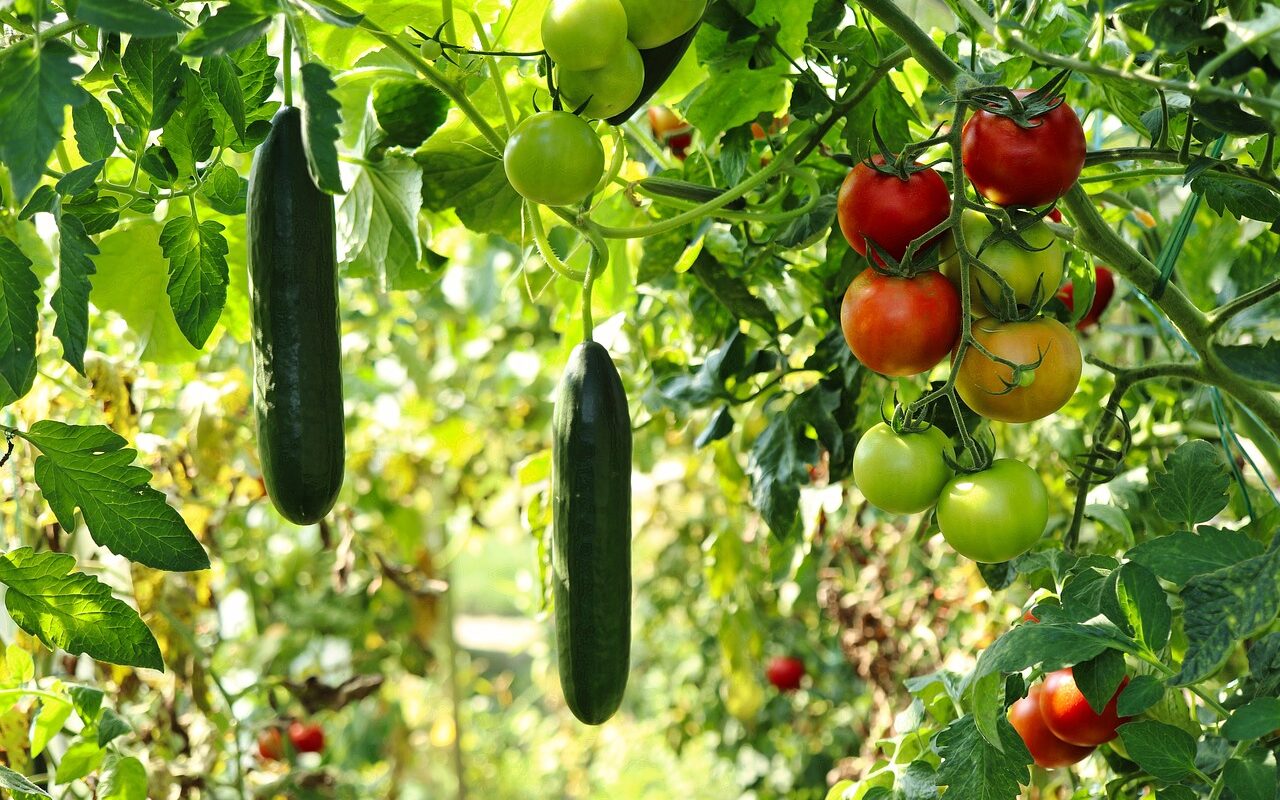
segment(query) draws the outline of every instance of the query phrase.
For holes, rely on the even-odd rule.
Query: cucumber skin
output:
[[[301,112],[286,106],[273,117],[271,133],[254,154],[248,189],[247,222],[249,285],[254,355],[254,395],[260,460],[267,491],[278,511],[298,526],[317,523],[332,509],[343,481],[345,455],[334,204],[333,197],[317,189],[310,176],[302,137]]]
[[[631,426],[625,390],[607,349],[594,342],[584,342],[572,351],[558,391],[553,418],[553,518],[552,569],[560,681],[569,708],[581,722],[600,725],[616,713],[625,692],[629,670],[631,602],[631,481],[632,449]]]

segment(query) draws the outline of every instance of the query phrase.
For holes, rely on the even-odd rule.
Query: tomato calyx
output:
[[[1000,287],[999,297],[992,298],[980,282],[976,287],[979,298],[995,317],[1003,321],[1026,321],[1039,315],[1043,307],[1055,294],[1058,287],[1045,285],[1038,277],[1028,303],[1024,306],[1018,302],[1014,288],[991,266],[982,260],[983,252],[1003,242],[1009,242],[1018,248],[1031,253],[1046,252],[1055,245],[1054,239],[1040,247],[1033,246],[1022,233],[1046,218],[1054,208],[1050,207],[1037,212],[979,207],[977,209],[992,221],[992,232],[982,241],[972,256],[973,266],[986,275]]]
[[[917,163],[917,158],[930,147],[946,142],[946,137],[939,137],[938,132],[942,126],[935,128],[932,136],[922,141],[909,143],[896,153],[889,147],[880,134],[873,114],[872,125],[872,134],[878,151],[878,155],[866,157],[862,162],[869,168],[881,174],[896,177],[903,181],[907,181],[911,175],[928,170],[941,163],[948,163],[950,159],[942,158],[926,163]]]
[[[988,428],[986,432],[990,440],[989,444],[975,436],[970,437],[957,448],[954,457],[949,453],[943,452],[943,460],[945,464],[958,474],[967,474],[971,475],[983,472],[989,469],[995,461],[995,448],[996,444],[994,434]],[[961,459],[967,453],[968,459]]]
[[[1001,375],[996,376],[1004,387],[1001,391],[986,392],[991,395],[996,396],[1008,394],[1016,389],[1030,387],[1035,382],[1035,371],[1042,366],[1046,355],[1044,350],[1037,348],[1037,359],[1033,362],[1019,364],[1002,357],[992,352],[976,341],[971,341],[970,345],[983,356],[998,364],[1008,367],[1013,372],[1008,379]]]
[[[1021,128],[1028,129],[1038,127],[1042,117],[1066,102],[1062,91],[1070,74],[1070,70],[1064,69],[1043,85],[1025,96],[1019,97],[1010,89],[1004,86],[982,87],[971,89],[962,94],[962,98],[976,109],[1009,119]]]

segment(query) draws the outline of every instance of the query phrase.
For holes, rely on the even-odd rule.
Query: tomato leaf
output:
[[[1277,793],[1277,769],[1274,759],[1264,760],[1261,754],[1255,752],[1244,758],[1232,758],[1224,766],[1225,785],[1230,787],[1230,797],[1234,800],[1274,800]]]
[[[426,209],[437,212],[454,209],[460,220],[468,229],[480,233],[496,233],[514,241],[521,240],[520,209],[523,201],[507,180],[500,154],[494,153],[487,141],[476,139],[459,139],[449,136],[450,131],[443,131],[430,139],[413,157],[423,171],[422,187],[423,203]]]
[[[73,107],[72,118],[76,144],[82,158],[88,162],[102,161],[114,154],[117,147],[112,126],[102,103],[93,95],[85,91],[82,95],[82,101]]]
[[[1150,675],[1138,675],[1131,680],[1122,691],[1117,702],[1117,713],[1122,717],[1136,716],[1159,702],[1164,693],[1164,684],[1157,678]]]
[[[1171,632],[1172,616],[1167,595],[1152,571],[1137,563],[1125,563],[1111,573],[1102,596],[1101,611],[1124,631],[1153,652],[1159,652],[1167,642]]]
[[[1253,740],[1265,736],[1280,728],[1280,698],[1262,696],[1235,710],[1223,725],[1220,732],[1226,738],[1233,741]]]
[[[1191,735],[1177,727],[1150,720],[1144,720],[1121,725],[1118,730],[1123,744],[1131,759],[1147,772],[1163,781],[1175,782],[1189,774],[1195,769],[1196,741]]]
[[[342,194],[344,190],[339,168],[337,142],[340,137],[341,105],[331,94],[336,87],[326,67],[317,63],[307,63],[301,69],[304,120],[303,125],[303,137],[309,169],[313,180],[319,189],[332,194]]]
[[[1186,584],[1193,577],[1230,566],[1263,553],[1262,546],[1242,533],[1201,526],[1196,533],[1178,532],[1147,541],[1130,550],[1126,555],[1130,560],[1145,566],[1161,578],[1180,585]]]
[[[141,761],[133,757],[122,757],[109,761],[103,773],[102,785],[99,790],[101,800],[146,800],[148,788],[148,780],[146,770]],[[105,745],[99,742],[100,747]]]
[[[157,37],[178,34],[187,30],[187,25],[179,18],[146,4],[143,0],[80,0],[73,17],[103,30],[128,34],[138,37]]]
[[[449,98],[439,90],[424,81],[411,79],[388,79],[374,85],[372,107],[378,124],[386,133],[390,144],[401,147],[416,148],[432,136],[446,121],[450,105]]]
[[[24,776],[8,767],[0,766],[0,787],[16,792],[21,792],[42,797],[51,797],[45,790],[31,782]]]
[[[1207,521],[1226,507],[1231,477],[1220,448],[1202,439],[1181,444],[1167,459],[1164,471],[1153,474],[1150,479],[1151,491],[1157,513],[1169,521],[1185,524],[1188,528],[1197,523]]]
[[[105,756],[105,751],[97,745],[95,741],[88,739],[78,738],[67,748],[58,764],[55,777],[58,783],[69,783],[85,777],[99,768]]]
[[[214,145],[214,128],[205,100],[204,91],[196,74],[184,66],[180,69],[181,97],[179,105],[164,127],[160,140],[172,159],[180,177],[191,179],[197,176],[198,165],[212,157]]]
[[[1094,712],[1100,714],[1115,693],[1125,675],[1125,663],[1123,655],[1119,651],[1107,649],[1103,651],[1093,658],[1075,665],[1073,669],[1073,676],[1076,684],[1088,704]]]
[[[1005,717],[998,720],[998,733],[1003,749],[996,749],[980,735],[972,716],[966,715],[947,726],[936,737],[935,746],[942,760],[937,775],[937,785],[948,787],[946,796],[979,800],[1016,800],[1020,795],[1020,784],[1029,784],[1032,758],[1021,738]]]
[[[72,214],[58,214],[59,246],[59,287],[52,296],[51,304],[57,316],[54,333],[62,344],[64,359],[83,375],[85,372],[83,358],[87,346],[89,302],[91,287],[90,276],[96,272],[91,256],[98,254],[98,248],[89,237],[81,220]]]
[[[0,408],[25,396],[33,384],[36,371],[36,353],[40,284],[32,270],[32,262],[22,252],[13,240],[0,236]]]
[[[691,272],[736,318],[756,323],[771,334],[777,334],[778,328],[776,316],[765,302],[752,293],[744,281],[704,250],[693,262]]]
[[[1192,191],[1201,193],[1210,207],[1217,213],[1231,216],[1237,219],[1244,217],[1270,223],[1280,219],[1280,199],[1269,189],[1253,182],[1216,172],[1204,172],[1191,182]]]
[[[279,8],[277,0],[233,0],[184,36],[178,49],[184,54],[199,57],[222,54],[246,45],[265,34]]]
[[[75,81],[83,71],[73,61],[75,50],[58,40],[46,42],[38,48],[28,40],[13,46],[0,63],[0,116],[5,122],[0,128],[0,158],[8,169],[13,192],[19,202],[27,198],[40,180],[48,160],[62,137],[66,107],[78,105],[85,97]]]
[[[164,495],[149,486],[150,471],[132,464],[137,454],[126,447],[127,441],[103,426],[83,427],[47,420],[35,424],[30,430],[17,434],[42,452],[35,462],[35,479],[62,527],[69,531],[76,529],[75,509],[79,507],[93,541],[115,553],[152,568],[173,571],[201,570],[210,566],[206,553],[178,512],[166,503]]]
[[[223,225],[213,220],[199,222],[189,215],[170,219],[160,234],[159,242],[164,256],[169,262],[169,278],[167,290],[176,320],[185,337],[196,349],[204,346],[222,314],[226,301],[229,276],[227,261],[228,248]]]

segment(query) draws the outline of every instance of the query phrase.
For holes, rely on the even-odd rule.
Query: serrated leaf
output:
[[[1153,776],[1165,781],[1175,782],[1195,770],[1196,742],[1192,736],[1179,728],[1152,720],[1143,720],[1122,725],[1118,729],[1121,740],[1131,760]]]
[[[120,203],[114,196],[104,195],[90,198],[78,198],[62,203],[62,214],[76,216],[84,225],[86,234],[93,235],[103,233],[113,228],[119,220]]]
[[[132,465],[137,453],[126,447],[127,442],[104,426],[83,427],[45,419],[19,435],[42,452],[35,465],[36,482],[64,530],[75,530],[75,509],[80,508],[93,541],[115,553],[147,566],[168,571],[188,571],[208,568],[208,556],[176,510],[167,504],[164,495],[149,486],[149,471]]]
[[[797,428],[797,422],[790,413],[773,413],[770,422],[753,444],[748,459],[748,473],[751,479],[752,503],[776,537],[782,539],[790,537],[799,527],[799,488],[807,479],[807,454],[802,451],[803,431]]]
[[[96,271],[90,256],[99,254],[98,248],[89,237],[80,218],[70,214],[59,214],[58,219],[59,241],[59,286],[52,297],[51,305],[57,315],[54,332],[63,347],[63,358],[79,372],[85,374],[83,359],[87,344],[89,295],[92,287],[90,278]]]
[[[52,739],[60,733],[73,711],[71,703],[59,697],[42,697],[39,708],[32,725],[31,742],[31,750],[33,757],[43,753]],[[0,562],[5,557],[0,556]],[[1,569],[4,563],[0,563]]]
[[[45,790],[31,782],[24,776],[5,766],[0,766],[0,787],[18,792],[23,792],[43,797],[51,797]]]
[[[164,670],[158,644],[135,610],[112,595],[110,588],[90,575],[74,572],[75,558],[69,555],[22,548],[0,557],[0,582],[6,586],[5,604],[14,621],[25,631],[37,637],[48,646],[76,654],[85,653],[101,662]]]
[[[99,797],[103,800],[146,800],[148,784],[145,767],[137,758],[125,757],[112,762],[105,771]]]
[[[1233,741],[1240,741],[1256,739],[1267,735],[1280,728],[1280,698],[1263,697],[1258,698],[1235,710],[1223,725],[1220,732],[1223,737]]]
[[[114,154],[116,147],[113,127],[102,103],[93,94],[82,90],[82,101],[72,109],[72,119],[77,148],[82,158],[87,162],[102,161]]]
[[[307,63],[301,69],[303,108],[303,120],[302,133],[309,169],[314,183],[322,190],[332,194],[342,194],[344,190],[339,168],[337,142],[340,137],[341,105],[334,97],[332,93],[336,88],[327,68],[318,63]]]
[[[8,169],[14,194],[20,202],[28,197],[42,177],[47,161],[62,138],[66,107],[80,103],[85,96],[75,81],[83,71],[74,62],[75,50],[58,40],[44,42],[38,50],[29,40],[9,48],[0,64],[0,118],[5,121],[0,127],[0,157]]]
[[[1133,561],[1145,566],[1161,578],[1180,585],[1185,584],[1193,577],[1228,567],[1261,554],[1263,550],[1261,545],[1242,533],[1222,530],[1202,526],[1199,533],[1178,532],[1144,542],[1128,552],[1126,556]]]
[[[1197,523],[1207,521],[1226,507],[1228,500],[1227,492],[1231,479],[1221,449],[1203,440],[1197,440],[1181,444],[1167,460],[1164,471],[1153,474],[1151,478],[1151,492],[1157,513],[1168,521],[1183,523],[1190,527]]]
[[[169,280],[167,290],[175,318],[184,335],[195,348],[202,348],[219,320],[225,305],[229,277],[227,261],[228,245],[223,233],[225,227],[212,219],[198,223],[193,217],[183,216],[171,219],[162,230],[159,241],[164,257],[169,261]]]
[[[1138,715],[1159,702],[1164,693],[1164,684],[1157,678],[1150,675],[1138,675],[1131,680],[1120,693],[1117,703],[1117,714],[1122,717],[1130,717]]]
[[[1227,761],[1223,769],[1224,783],[1229,788],[1224,797],[1228,800],[1274,800],[1280,792],[1277,791],[1277,767],[1274,757],[1264,759],[1255,753],[1252,757],[1234,758]]]
[[[372,97],[372,108],[379,126],[387,135],[387,144],[414,149],[422,144],[446,122],[450,104],[448,97],[435,87],[421,80],[405,79],[389,79],[378,82],[374,87]]]
[[[202,57],[222,54],[243,47],[266,33],[279,7],[277,0],[232,0],[228,4],[218,9],[214,14],[184,36],[179,46],[181,52],[188,55]]]
[[[243,140],[246,129],[246,116],[244,92],[231,57],[226,55],[208,56],[202,61],[200,75],[203,83],[211,97],[226,114],[239,138]]]
[[[96,161],[85,165],[69,172],[59,179],[55,187],[57,192],[65,196],[72,196],[79,195],[89,192],[95,188],[96,182],[104,167],[104,162]]]
[[[391,151],[381,161],[364,163],[359,169],[346,195],[341,198],[337,211],[338,236],[343,262],[368,274],[380,276],[385,289],[401,283],[401,276],[417,270],[423,252],[416,219],[422,205],[423,173],[412,159]]]
[[[190,69],[183,67],[181,71],[181,100],[178,107],[164,128],[160,138],[161,143],[167,150],[177,169],[179,177],[193,178],[197,175],[198,165],[212,157],[214,146],[214,126],[205,101],[204,91],[199,79]]]
[[[7,237],[0,236],[0,408],[24,397],[33,384],[36,372],[36,350],[40,284],[32,269],[32,262],[22,252],[16,243]]]
[[[166,124],[181,100],[180,70],[182,66],[181,57],[173,48],[173,39],[132,39],[122,58],[123,75],[118,74],[112,77],[118,91],[109,92],[108,96],[120,111],[126,123],[116,129],[129,151],[136,153],[143,148],[150,131],[159,130]]]
[[[94,723],[99,714],[104,696],[103,690],[87,686],[72,685],[67,687],[67,693],[71,697],[75,712],[86,726]]]
[[[139,0],[79,0],[76,10],[75,18],[106,31],[129,34],[138,37],[151,37],[168,36],[180,33],[187,29],[186,24],[178,18]]]
[[[221,162],[212,167],[206,175],[201,187],[201,194],[211,206],[220,213],[231,215],[243,214],[246,209],[247,181],[233,168]]]
[[[1029,783],[1032,758],[1026,746],[1006,718],[998,719],[1000,741],[1003,746],[1002,751],[992,747],[978,732],[972,716],[966,715],[947,726],[936,737],[935,746],[942,760],[937,773],[937,785],[948,787],[945,796],[973,800],[1016,800],[1020,793],[1020,785]]]
[[[1215,212],[1238,219],[1244,217],[1270,223],[1280,219],[1280,199],[1270,189],[1253,182],[1216,172],[1205,172],[1191,181],[1191,189],[1203,195],[1206,202]]]
[[[427,210],[438,212],[454,209],[460,220],[469,230],[479,233],[495,233],[516,242],[521,240],[520,210],[523,201],[507,180],[500,153],[493,153],[491,145],[480,139],[459,140],[448,137],[449,131],[442,131],[415,152],[414,158],[423,171],[423,204]]]
[[[1003,752],[1003,745],[999,737],[999,720],[1006,715],[1005,699],[1006,695],[1006,681],[1001,673],[991,673],[973,682],[971,688],[970,705],[976,728],[989,745]]]
[[[1051,622],[1046,619],[1038,624],[1018,626],[1004,633],[979,656],[973,677],[975,681],[994,672],[1008,673],[1020,671],[1041,664],[1046,672],[1083,662],[1094,657],[1107,648],[1135,654],[1139,649],[1136,643],[1103,617],[1085,623]]]
[[[55,188],[45,183],[36,188],[19,214],[19,220],[28,220],[38,213],[53,213],[57,211],[60,203],[60,198]]]

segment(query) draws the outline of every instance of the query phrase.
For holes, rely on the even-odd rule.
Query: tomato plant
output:
[[[967,209],[963,214],[960,228],[963,239],[970,252],[995,274],[979,268],[970,269],[970,290],[971,306],[979,316],[1002,308],[1007,284],[1017,305],[1028,306],[1043,302],[1055,294],[1063,279],[1067,257],[1066,249],[1043,221],[1034,221],[1020,226],[1015,237],[991,239],[997,229],[984,213]],[[952,242],[946,242],[943,249],[947,258],[941,271],[958,284],[959,278],[959,260]]]
[[[840,227],[853,249],[861,255],[867,255],[869,250],[878,263],[883,263],[876,248],[888,253],[895,260],[901,259],[911,241],[924,235],[947,219],[951,203],[950,195],[940,176],[931,167],[913,171],[905,178],[881,172],[875,167],[860,162],[848,173],[841,186],[838,197],[838,216]],[[884,166],[884,157],[878,156],[872,162]],[[921,246],[922,251],[936,239]],[[869,249],[868,238],[874,243]]]
[[[860,362],[882,375],[907,376],[927,371],[942,360],[954,345],[960,329],[960,299],[954,287],[937,271],[928,271],[909,278],[882,275],[869,268],[859,274],[848,287],[841,306],[840,321],[846,343]]]
[[[994,461],[982,471],[959,474],[944,487],[938,501],[937,516],[939,528],[947,542],[960,554],[979,562],[996,563],[1010,560],[1030,549],[1043,536],[1048,520],[1048,496],[1043,481],[1035,471],[1020,461],[1003,458]]]
[[[560,69],[581,71],[603,69],[615,60],[627,41],[628,29],[627,12],[620,0],[552,0],[547,6],[541,24],[541,43],[551,59]]]
[[[1052,318],[1043,317],[1027,321],[1003,322],[994,318],[984,318],[973,323],[973,338],[990,354],[1009,363],[1002,363],[975,349],[967,351],[957,369],[956,389],[968,405],[979,414],[990,419],[1018,423],[1034,421],[1054,413],[1072,397],[1079,383],[1082,367],[1082,356],[1074,335],[1063,325]]]
[[[569,205],[580,202],[592,192],[604,174],[604,151],[599,139],[586,121],[567,112],[550,111],[533,115],[522,122],[513,132],[507,142],[503,158],[505,173],[512,186],[525,198],[533,202],[554,206]]]
[[[1046,725],[1056,736],[1064,741],[1081,746],[1093,746],[1109,742],[1117,737],[1117,728],[1128,719],[1118,716],[1117,705],[1119,696],[1130,681],[1127,677],[1122,679],[1119,686],[1100,713],[1093,710],[1076,684],[1072,668],[1054,671],[1045,677],[1039,701],[1040,711]]]
[[[1040,710],[1043,693],[1043,687],[1038,684],[1031,687],[1026,697],[1016,700],[1010,707],[1008,715],[1011,723],[1030,752],[1036,765],[1048,769],[1070,766],[1081,761],[1093,752],[1094,747],[1076,745],[1062,740],[1047,726]]]
[[[610,117],[624,110],[633,104],[640,94],[644,81],[644,64],[639,51],[632,42],[624,42],[604,66],[594,70],[573,70],[561,68],[556,71],[557,85],[567,106],[589,118],[598,119]]]
[[[304,722],[295,720],[290,723],[288,730],[289,739],[296,751],[300,753],[318,753],[323,752],[325,745],[324,729],[319,723],[311,722]]]
[[[1085,138],[1081,122],[1062,96],[1047,99],[1058,104],[1050,110],[1035,115],[1030,108],[1026,119],[1015,119],[980,107],[964,126],[962,142],[962,156],[965,173],[980,194],[998,205],[1034,207],[1047,205],[1063,197],[1079,177],[1085,162]],[[1032,90],[1023,89],[1013,92],[1019,98],[1026,99]]]
[[[666,145],[675,156],[682,160],[686,157],[687,151],[692,143],[693,135],[693,128],[677,114],[667,106],[649,106],[647,114],[651,130],[656,140]]]
[[[870,503],[891,513],[910,514],[925,511],[935,504],[943,488],[953,474],[943,458],[950,441],[938,428],[930,427],[921,432],[896,432],[887,423],[880,423],[867,431],[858,442],[853,459],[853,481]]]

